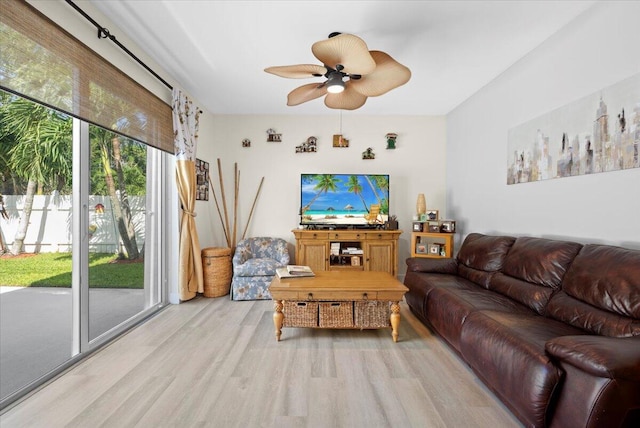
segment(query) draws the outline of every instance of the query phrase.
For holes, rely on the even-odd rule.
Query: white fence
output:
[[[70,252],[72,247],[72,203],[70,195],[61,195],[55,193],[51,195],[39,195],[35,197],[29,225],[24,243],[24,251],[30,253],[37,252]],[[90,225],[95,226],[95,230],[90,236],[89,246],[90,252],[111,253],[118,253],[123,249],[109,197],[101,196],[89,196],[90,209],[89,220]],[[0,233],[9,250],[14,240],[24,204],[25,196],[3,195],[5,206],[9,219],[0,218]],[[130,196],[129,201],[136,232],[136,240],[139,251],[143,248],[145,236],[145,196]],[[103,213],[95,209],[100,203],[104,208]]]

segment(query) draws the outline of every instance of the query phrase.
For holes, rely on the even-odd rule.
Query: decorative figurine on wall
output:
[[[266,131],[268,135],[267,142],[281,142],[281,135],[283,134],[278,134],[274,129],[270,128]]]
[[[385,137],[387,140],[387,149],[394,149],[396,148],[396,144],[397,134],[395,133],[387,133]]]
[[[333,147],[349,147],[349,140],[345,138],[340,134],[334,134],[333,137]]]
[[[305,143],[300,144],[302,145],[296,146],[296,153],[300,153],[317,152],[317,138],[313,136],[310,136]]]
[[[250,147],[251,145],[251,141],[248,139],[246,138],[242,140],[242,147]]]
[[[368,147],[362,154],[362,159],[364,160],[368,160],[375,159],[375,153],[374,153],[372,148]]]

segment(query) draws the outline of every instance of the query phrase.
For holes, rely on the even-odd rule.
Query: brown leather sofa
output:
[[[404,296],[412,312],[446,341],[526,427],[640,427],[640,251],[616,247],[528,237],[491,236],[473,233],[466,237],[456,257],[444,259],[410,258],[404,283],[410,290]]]

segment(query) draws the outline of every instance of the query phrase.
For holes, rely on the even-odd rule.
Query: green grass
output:
[[[18,257],[0,257],[0,285],[30,287],[70,287],[72,282],[72,262],[70,253],[44,253],[32,255],[22,255]],[[89,282],[91,288],[143,288],[144,282],[144,262],[126,263],[112,263],[117,259],[113,254],[91,253],[89,257]]]

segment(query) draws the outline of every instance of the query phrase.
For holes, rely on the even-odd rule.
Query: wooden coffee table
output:
[[[400,318],[400,309],[399,304],[408,288],[387,272],[380,272],[345,270],[315,272],[315,277],[274,278],[269,289],[274,301],[274,320],[276,339],[280,341],[282,327],[341,328],[363,329],[391,327],[393,340],[397,343]],[[384,322],[380,322],[379,317],[384,314]]]

